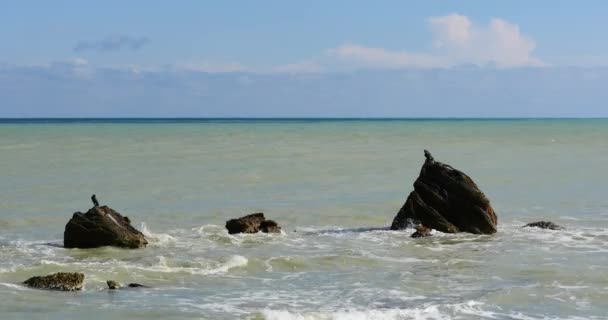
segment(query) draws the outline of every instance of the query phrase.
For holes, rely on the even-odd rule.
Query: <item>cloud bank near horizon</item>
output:
[[[487,26],[477,26],[466,16],[454,13],[447,15],[428,18],[429,27],[432,31],[432,41],[433,51],[427,52],[393,51],[382,48],[375,48],[357,44],[346,44],[327,50],[324,58],[304,64],[294,65],[294,67],[309,67],[311,72],[331,69],[332,66],[340,66],[352,69],[392,69],[415,68],[444,68],[462,65],[491,66],[499,68],[538,66],[546,66],[545,62],[533,56],[533,51],[536,45],[531,38],[522,34],[517,25],[498,18],[492,19]],[[306,70],[294,68],[294,70]]]
[[[428,50],[419,52],[404,50],[395,50],[379,47],[372,47],[356,43],[347,43],[323,50],[313,57],[291,63],[266,66],[251,66],[238,61],[209,60],[205,58],[169,62],[161,66],[140,66],[136,62],[126,68],[153,70],[170,69],[216,73],[244,72],[259,73],[321,73],[348,72],[360,70],[434,69],[439,68],[451,68],[465,65],[500,69],[524,67],[541,67],[551,65],[533,54],[537,44],[531,37],[522,33],[517,25],[501,18],[494,18],[486,25],[475,24],[469,17],[456,13],[430,17],[426,21],[429,32]],[[80,56],[67,61],[85,61],[93,68],[95,57],[89,57],[89,53],[100,53],[141,50],[150,43],[149,38],[115,34],[96,41],[80,41],[72,50]],[[50,65],[65,62],[51,62]]]
[[[0,117],[608,117],[604,102],[608,100],[608,92],[603,84],[608,81],[608,68],[528,68],[493,69],[474,67],[442,69],[364,70],[355,72],[310,74],[210,73],[196,71],[172,70],[149,71],[117,69],[93,69],[82,60],[71,63],[59,63],[44,67],[0,67]]]
[[[208,61],[189,62],[182,61],[160,66],[132,65],[113,67],[95,65],[92,53],[125,50],[143,50],[149,39],[121,36],[82,44],[77,58],[30,66],[0,65],[0,117],[608,117],[608,111],[602,102],[608,101],[608,92],[602,84],[608,81],[608,68],[568,68],[552,65],[534,55],[536,44],[531,37],[522,33],[516,24],[497,18],[484,25],[477,24],[459,13],[427,18],[430,34],[428,50],[412,51],[370,47],[359,44],[345,44],[324,50],[318,56],[290,64],[261,67],[248,66],[238,62]]]
[[[233,62],[229,63],[203,61],[181,64],[180,67],[201,71],[216,72],[231,72],[238,71],[288,73],[311,73],[334,72],[368,69],[444,68],[468,65],[502,68],[547,66],[548,64],[533,54],[536,44],[532,38],[522,33],[517,25],[499,18],[494,18],[486,25],[477,25],[466,16],[455,13],[427,18],[427,23],[432,36],[429,42],[431,49],[427,52],[413,52],[405,50],[391,50],[379,47],[371,47],[355,43],[348,43],[327,49],[316,57],[285,65],[272,66],[266,70],[261,70]]]

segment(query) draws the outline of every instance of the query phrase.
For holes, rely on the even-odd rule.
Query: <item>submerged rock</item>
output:
[[[422,225],[417,225],[415,229],[416,229],[416,233],[415,231],[411,236],[413,238],[428,237],[432,235],[431,233],[432,229],[430,228],[428,228]]]
[[[529,223],[522,227],[535,227],[545,229],[557,230],[561,230],[566,229],[552,222],[548,221],[537,221],[539,222],[535,222]]]
[[[109,289],[112,290],[118,289],[122,287],[120,283],[117,282],[112,280],[109,280],[105,283],[107,283]],[[135,283],[130,283],[126,286],[129,288],[151,288],[149,287],[141,284]]]
[[[147,246],[147,241],[141,232],[131,226],[130,220],[107,206],[95,206],[87,211],[86,213],[76,212],[66,225],[64,233],[64,247],[69,248],[93,248],[105,246],[113,246],[125,248],[141,248]]]
[[[37,276],[30,278],[23,282],[23,284],[29,287],[39,289],[53,290],[64,291],[75,291],[83,289],[84,273],[68,273],[60,272],[45,276]]]
[[[281,233],[281,228],[275,221],[271,220],[266,220],[263,213],[255,213],[236,219],[231,219],[226,222],[226,228],[230,234],[245,233],[256,233],[260,231],[267,233]]]
[[[447,233],[466,232],[477,234],[491,234],[496,232],[497,217],[489,201],[469,176],[447,165],[434,160],[429,152],[425,150],[426,160],[423,165],[419,176],[414,185],[414,190],[409,195],[405,203],[394,219],[390,230],[399,230],[410,226],[414,223],[419,223],[428,228]]]

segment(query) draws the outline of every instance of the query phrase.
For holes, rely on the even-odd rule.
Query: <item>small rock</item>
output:
[[[271,220],[266,220],[263,213],[255,213],[236,219],[232,219],[227,221],[225,226],[229,233],[229,234],[246,233],[256,233],[260,231],[267,233],[277,233],[281,232],[281,228],[275,221]]]
[[[432,229],[426,227],[420,224],[415,227],[416,231],[410,236],[413,238],[428,237],[432,235],[431,233]]]
[[[539,222],[535,222],[529,223],[522,227],[535,227],[544,229],[557,230],[561,230],[566,229],[552,222],[548,221],[537,221]]]
[[[23,284],[31,288],[51,290],[66,291],[75,291],[83,289],[84,273],[68,273],[60,272],[45,276],[37,276],[30,278],[23,282]]]
[[[122,286],[117,282],[112,280],[108,280],[107,283],[109,289],[113,290],[122,288]],[[148,286],[136,283],[130,283],[125,287],[130,288],[151,288]]]
[[[281,232],[281,228],[275,221],[271,220],[264,220],[260,225],[260,231],[264,232],[265,233],[279,233]]]
[[[108,280],[107,282],[108,288],[112,290],[118,289],[122,286],[117,282],[112,280]]]

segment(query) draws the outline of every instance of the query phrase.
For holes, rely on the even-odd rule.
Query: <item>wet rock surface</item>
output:
[[[113,290],[121,288],[120,282],[119,284],[118,282],[111,280],[109,280],[105,283],[107,283],[109,289]]]
[[[84,274],[80,273],[68,273],[61,272],[45,276],[37,276],[30,278],[23,282],[23,284],[31,288],[50,290],[65,291],[77,291],[83,289]]]
[[[409,195],[405,203],[394,219],[390,230],[398,230],[410,227],[414,224],[421,224],[425,227],[448,233],[467,232],[477,234],[491,234],[496,232],[497,217],[487,198],[470,177],[448,165],[434,160],[430,153],[425,150],[426,159],[423,165],[419,176],[414,184],[414,190]]]
[[[227,221],[225,226],[229,233],[229,234],[246,233],[256,233],[260,231],[267,233],[281,233],[281,228],[275,221],[271,220],[266,220],[263,213],[255,213],[236,219],[232,219]]]
[[[106,206],[95,206],[87,211],[86,213],[76,212],[66,225],[64,233],[64,247],[69,248],[93,248],[105,246],[113,246],[125,248],[141,248],[147,246],[147,241],[142,233],[132,226],[128,217],[124,217],[120,214],[111,208]]]
[[[430,228],[428,228],[422,225],[417,225],[415,229],[417,230],[410,236],[413,238],[415,238],[428,237],[432,235],[431,233],[432,229]]]
[[[264,220],[260,225],[260,231],[264,232],[265,233],[279,233],[281,232],[281,228],[275,221],[271,220]]]
[[[114,290],[119,289],[124,287],[119,283],[117,281],[109,280],[105,283],[107,283],[108,287],[110,290]],[[151,288],[148,286],[136,283],[130,283],[125,287],[130,288]]]
[[[539,222],[535,222],[529,223],[522,227],[522,228],[527,227],[534,227],[543,229],[558,230],[564,230],[565,228],[554,223],[550,221],[537,221]]]

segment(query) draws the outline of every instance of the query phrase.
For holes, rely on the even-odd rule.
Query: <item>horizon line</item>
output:
[[[524,116],[520,117],[516,116],[506,117],[375,117],[370,117],[0,117],[0,121],[21,120],[112,120],[550,120],[554,119],[557,120],[561,119],[565,120],[572,119],[608,119],[608,116],[550,116],[530,117]]]

